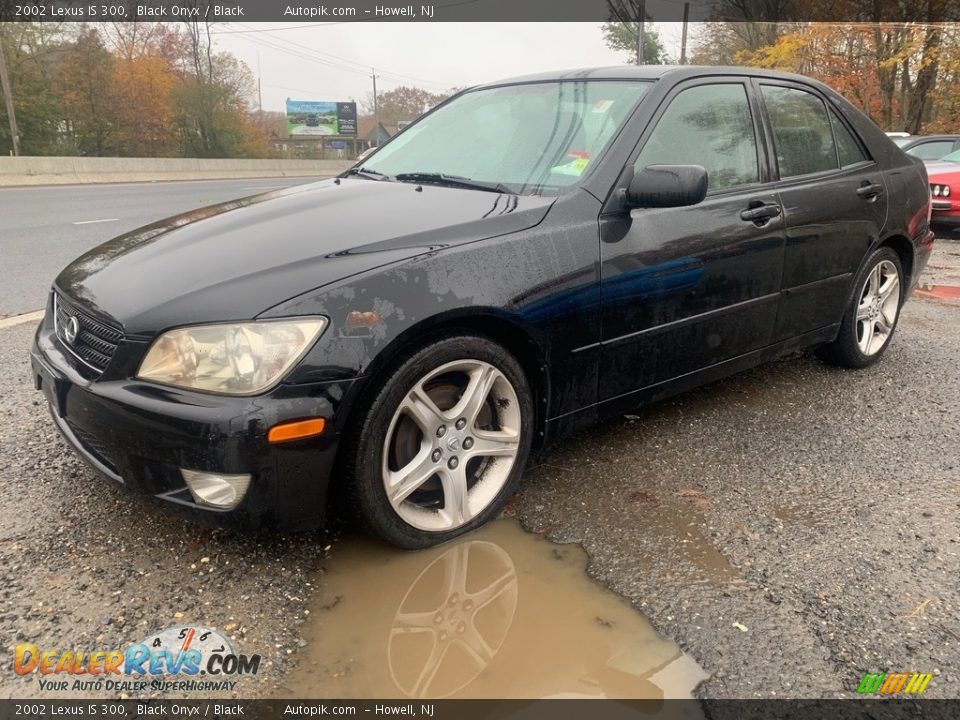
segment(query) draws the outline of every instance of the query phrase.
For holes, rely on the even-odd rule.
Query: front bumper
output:
[[[80,373],[54,333],[48,316],[37,331],[30,356],[35,386],[44,393],[57,428],[82,457],[99,472],[136,493],[152,496],[173,504],[200,519],[255,529],[297,530],[314,529],[322,525],[338,440],[335,414],[353,381],[342,381],[279,386],[265,395],[250,397],[224,397],[159,386],[129,378],[92,380]],[[195,503],[179,469],[253,475],[248,491],[236,508],[224,511]],[[325,417],[328,431],[317,437],[279,444],[267,443],[267,430],[277,423],[311,417]]]

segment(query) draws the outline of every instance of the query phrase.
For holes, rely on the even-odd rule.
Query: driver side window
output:
[[[738,82],[696,86],[683,91],[673,99],[645,144],[635,163],[635,170],[658,164],[690,164],[703,166],[708,172],[709,191],[759,182],[759,165],[754,125],[745,86]]]

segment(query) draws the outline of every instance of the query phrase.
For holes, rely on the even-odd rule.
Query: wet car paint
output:
[[[445,332],[480,332],[507,346],[524,366],[536,396],[536,444],[542,446],[605,416],[706,382],[835,336],[853,275],[870,250],[888,239],[908,255],[912,285],[925,263],[932,238],[926,225],[927,189],[923,166],[904,155],[883,133],[833,91],[799,77],[792,79],[824,96],[858,133],[874,156],[868,172],[883,179],[885,203],[850,203],[834,213],[836,186],[855,193],[859,171],[832,173],[830,182],[775,182],[769,147],[763,148],[763,183],[742,193],[710,195],[701,205],[669,210],[628,210],[621,205],[632,159],[661,107],[681,84],[710,78],[785,77],[751,70],[679,69],[660,77],[654,68],[594,71],[594,75],[617,77],[648,73],[653,86],[600,161],[586,173],[580,186],[556,197],[503,194],[346,177],[205,208],[122,236],[83,256],[59,275],[55,286],[92,312],[122,325],[126,339],[100,379],[62,368],[49,318],[40,326],[34,363],[42,384],[67,387],[65,409],[102,404],[102,414],[85,412],[73,419],[123,445],[145,448],[159,433],[161,471],[145,471],[144,457],[134,457],[146,491],[170,497],[177,463],[191,461],[200,469],[228,471],[245,465],[269,480],[245,501],[238,515],[260,518],[270,526],[317,524],[334,470],[337,441],[363,410],[376,378],[408,347]],[[210,399],[132,379],[152,337],[180,324],[324,314],[331,320],[326,332],[280,386],[263,397]],[[312,415],[326,416],[331,430],[320,439],[270,447],[264,436],[272,423]],[[738,216],[753,202],[780,203],[784,216],[760,228]],[[308,485],[307,502],[286,501],[282,513],[270,505],[278,495]],[[110,407],[131,426],[120,431],[110,419]],[[126,437],[149,428],[147,438]],[[55,361],[45,370],[40,354]]]
[[[932,206],[931,225],[940,230],[951,232],[960,227],[960,164],[951,162],[928,162],[926,166],[930,184],[946,185],[951,188],[951,194],[948,198],[938,197],[932,197]]]

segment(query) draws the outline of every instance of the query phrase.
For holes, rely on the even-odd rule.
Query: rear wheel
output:
[[[509,496],[522,471],[530,448],[533,407],[529,386],[520,365],[503,347],[481,337],[459,336],[436,342],[411,355],[390,375],[371,404],[370,409],[348,448],[355,495],[363,521],[372,531],[398,546],[414,550],[443,542],[482,525],[496,513]]]
[[[830,363],[851,368],[863,368],[877,361],[887,348],[895,330],[904,296],[903,272],[899,257],[895,251],[888,247],[881,247],[870,256],[855,280],[855,291],[849,302],[836,340],[817,349],[820,357]]]

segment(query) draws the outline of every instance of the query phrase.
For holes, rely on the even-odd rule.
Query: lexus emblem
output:
[[[447,446],[450,451],[455,452],[459,450],[460,446],[460,441],[458,437],[454,436],[449,438],[447,442]]]
[[[68,344],[73,345],[76,340],[80,330],[79,322],[76,316],[70,316],[64,329],[65,340],[66,340]]]

